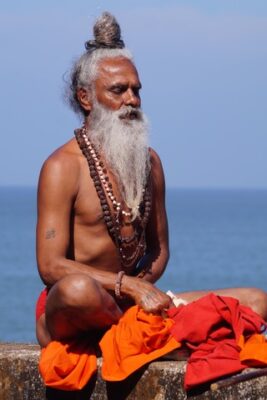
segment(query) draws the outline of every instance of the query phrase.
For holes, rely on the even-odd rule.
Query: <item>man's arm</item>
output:
[[[151,214],[147,228],[146,234],[147,248],[147,253],[143,260],[142,259],[140,276],[142,276],[142,266],[146,272],[142,278],[152,283],[156,282],[163,273],[166,267],[169,257],[168,225],[165,204],[165,182],[163,168],[159,157],[155,151],[150,149],[151,165],[152,193],[152,207]]]
[[[46,285],[50,287],[60,279],[69,274],[78,273],[84,273],[97,281],[106,289],[114,291],[117,274],[105,271],[68,259],[67,256],[70,238],[70,219],[73,206],[79,187],[80,166],[73,155],[67,155],[59,153],[54,155],[46,161],[42,169],[40,176],[38,192],[38,212],[37,235],[37,257],[39,272],[42,279]],[[122,282],[121,292],[127,296],[131,297],[139,305],[149,312],[157,312],[168,307],[170,299],[163,293],[149,283],[134,277],[124,276]]]
[[[114,289],[114,274],[102,271],[67,258],[70,240],[70,223],[72,210],[79,188],[80,166],[74,155],[68,154],[63,154],[59,152],[51,156],[45,163],[41,171],[38,190],[38,212],[37,235],[37,257],[39,272],[41,277],[45,284],[49,287],[56,283],[60,279],[68,274],[77,273],[84,273],[101,282],[106,289]]]

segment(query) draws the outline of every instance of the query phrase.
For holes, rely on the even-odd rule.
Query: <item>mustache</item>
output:
[[[123,106],[119,111],[118,115],[120,119],[125,120],[134,120],[143,121],[143,114],[141,109],[130,106]]]

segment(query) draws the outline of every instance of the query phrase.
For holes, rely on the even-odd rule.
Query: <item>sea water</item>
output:
[[[190,290],[245,286],[255,286],[267,290],[267,190],[226,190],[168,189],[167,194],[167,208],[169,220],[170,243],[171,257],[166,270],[158,285],[162,290],[171,290],[175,292]],[[36,267],[35,248],[36,204],[36,188],[7,188],[1,187],[0,193],[0,341],[35,342],[34,314],[35,310],[35,303],[42,286]]]

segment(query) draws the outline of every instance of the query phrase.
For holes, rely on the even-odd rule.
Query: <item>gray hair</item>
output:
[[[79,102],[77,96],[77,90],[83,88],[90,91],[93,89],[93,85],[98,73],[98,66],[100,61],[106,58],[116,58],[121,57],[126,58],[133,62],[133,58],[129,50],[124,47],[124,43],[121,38],[121,34],[120,27],[114,16],[107,12],[104,12],[96,22],[93,29],[95,40],[90,40],[85,43],[86,52],[83,54],[75,61],[71,71],[67,85],[65,96],[72,109],[77,113],[84,115],[84,111]]]

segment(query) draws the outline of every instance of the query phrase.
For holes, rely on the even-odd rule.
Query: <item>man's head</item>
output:
[[[106,62],[109,63],[124,62],[129,64],[136,72],[131,54],[128,50],[124,48],[124,43],[121,39],[121,35],[120,28],[115,18],[110,14],[106,12],[96,21],[94,28],[94,34],[95,40],[88,40],[85,45],[87,51],[76,61],[71,72],[68,99],[70,104],[74,111],[86,116],[89,110],[81,102],[81,98],[85,99],[86,95],[90,101],[94,93],[96,81],[99,75],[101,64]]]
[[[94,27],[95,40],[86,43],[87,52],[75,63],[72,73],[72,82],[71,86],[72,92],[71,103],[73,108],[85,117],[88,136],[103,156],[107,165],[116,177],[122,197],[127,205],[132,209],[133,217],[138,214],[138,206],[141,202],[150,167],[148,152],[148,126],[146,118],[140,108],[140,99],[139,92],[141,85],[138,74],[128,50],[122,49],[124,45],[120,37],[120,28],[114,17],[105,12],[98,20]]]

